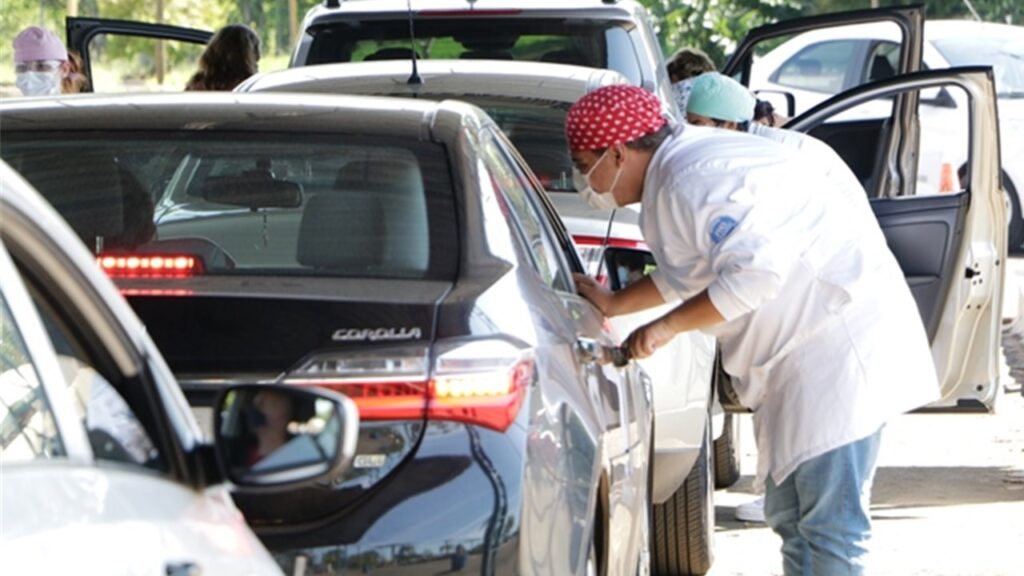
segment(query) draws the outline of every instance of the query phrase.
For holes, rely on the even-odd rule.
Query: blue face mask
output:
[[[250,430],[254,430],[263,427],[267,425],[267,419],[264,413],[257,409],[251,409],[246,412],[246,424]]]

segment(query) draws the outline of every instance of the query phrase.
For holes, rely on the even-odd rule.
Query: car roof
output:
[[[372,94],[392,94],[405,92],[425,95],[498,95],[513,99],[543,100],[571,104],[588,91],[607,85],[629,83],[627,78],[615,71],[563,64],[511,61],[461,60],[421,60],[417,62],[418,73],[424,82],[417,88],[406,84],[411,72],[411,62],[407,60],[393,60],[308,66],[279,71],[258,76],[240,86],[240,90],[283,90]]]
[[[262,132],[279,131],[298,133],[359,132],[423,139],[429,132],[430,123],[439,110],[450,110],[458,114],[486,117],[479,109],[460,102],[436,102],[397,98],[268,93],[254,94],[223,92],[189,92],[174,94],[81,95],[46,98],[10,99],[0,103],[4,131],[27,130],[221,130]]]
[[[471,17],[475,15],[493,17],[536,16],[540,13],[546,13],[556,17],[559,12],[569,12],[578,17],[597,19],[612,17],[620,17],[632,14],[637,7],[636,3],[629,0],[556,0],[541,2],[523,2],[523,0],[488,0],[484,3],[465,0],[418,0],[412,3],[413,12],[418,16],[428,16]],[[316,18],[333,15],[342,15],[407,13],[408,7],[407,0],[342,0],[339,7],[328,7],[325,2],[318,4],[307,13],[307,18]]]

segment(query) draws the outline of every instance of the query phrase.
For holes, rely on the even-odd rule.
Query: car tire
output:
[[[739,424],[739,417],[735,414],[725,413],[722,434],[714,440],[714,485],[716,489],[728,488],[737,482],[741,474]]]
[[[702,575],[711,569],[713,554],[714,508],[713,499],[713,467],[710,459],[711,441],[711,425],[709,416],[705,429],[704,439],[698,458],[682,486],[665,502],[653,506],[651,573],[660,576],[681,576]]]

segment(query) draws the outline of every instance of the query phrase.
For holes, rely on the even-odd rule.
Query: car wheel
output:
[[[724,417],[724,421],[722,433],[714,442],[714,485],[716,489],[727,488],[736,483],[741,475],[739,425],[738,415],[726,413]]]
[[[1022,214],[1021,204],[1016,190],[1011,181],[1004,175],[1002,178],[1002,186],[1005,194],[1008,200],[1007,204],[1009,215],[1008,238],[1008,252],[1011,254],[1019,254],[1023,252],[1022,245],[1024,242],[1024,217]]]
[[[711,440],[711,424],[709,416],[705,429],[704,439],[698,458],[682,486],[665,502],[653,507],[653,549],[650,573],[665,576],[685,576],[705,574],[710,569],[713,558],[714,507],[713,500],[713,468],[710,460]]]

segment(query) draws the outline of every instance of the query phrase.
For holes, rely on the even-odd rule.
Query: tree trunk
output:
[[[158,85],[163,85],[165,74],[166,48],[164,40],[157,40],[154,58],[155,75]],[[158,24],[164,24],[164,0],[156,0],[155,5],[155,22]]]
[[[289,50],[296,45],[298,41],[298,11],[297,0],[288,0],[289,30],[290,45]]]
[[[78,16],[79,12],[79,0],[68,0],[67,5],[67,16],[74,17]]]

